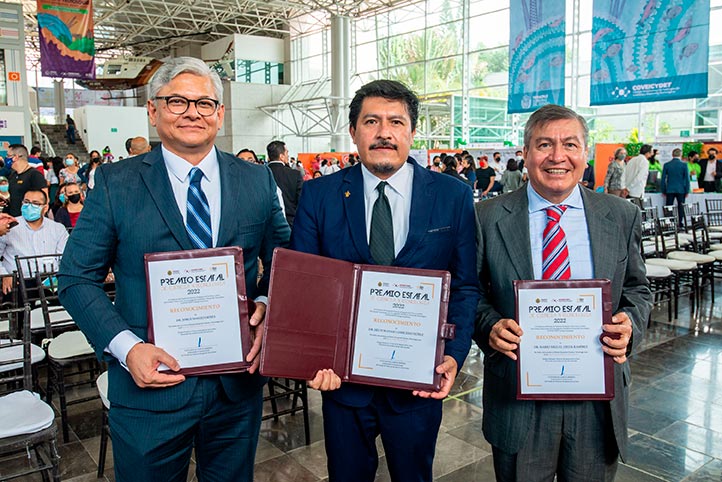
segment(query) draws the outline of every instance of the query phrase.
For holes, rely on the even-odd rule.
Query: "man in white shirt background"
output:
[[[645,144],[640,148],[640,153],[628,161],[625,171],[624,180],[623,184],[626,189],[626,197],[641,199],[644,195],[644,191],[647,181],[649,170],[649,159],[653,154],[651,145]]]

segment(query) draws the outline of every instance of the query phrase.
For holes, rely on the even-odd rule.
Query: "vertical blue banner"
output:
[[[550,103],[564,105],[565,43],[565,2],[557,0],[510,0],[509,89],[507,109],[509,113],[518,113],[534,111],[539,107]]]
[[[706,97],[708,89],[709,16],[710,0],[594,0],[593,17],[590,105],[598,105],[643,102],[701,97]]]

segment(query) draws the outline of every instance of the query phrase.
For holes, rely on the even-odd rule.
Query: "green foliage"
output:
[[[629,157],[633,157],[639,155],[640,150],[643,144],[638,142],[632,142],[630,143],[629,143],[624,146],[627,151],[627,153]],[[632,129],[635,130],[637,129]]]
[[[682,152],[683,157],[687,158],[690,151],[695,151],[701,154],[704,146],[702,142],[684,142],[682,148],[683,154]]]
[[[630,133],[629,138],[628,138],[630,143],[634,143],[635,144],[640,143],[640,136],[639,129],[637,128],[633,128]]]

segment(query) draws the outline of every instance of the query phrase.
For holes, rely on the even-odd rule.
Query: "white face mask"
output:
[[[516,159],[518,162],[523,160],[523,157],[519,155],[515,157],[517,158]]]

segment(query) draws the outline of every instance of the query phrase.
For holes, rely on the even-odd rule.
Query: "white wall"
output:
[[[106,145],[110,147],[112,153],[117,161],[120,156],[127,157],[128,155],[125,149],[125,143],[126,139],[138,136],[149,137],[149,133],[146,107],[92,106],[88,105],[75,110],[75,120],[77,129],[84,143],[89,151],[94,150],[101,151]]]
[[[232,41],[233,45],[235,59],[261,61],[282,63],[286,61],[286,41],[281,39],[238,34],[234,34],[202,46],[201,53],[201,59],[208,61],[213,61],[221,59],[225,54]]]

